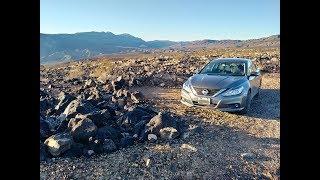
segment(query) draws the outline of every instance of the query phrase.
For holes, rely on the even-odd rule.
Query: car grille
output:
[[[220,89],[215,89],[201,88],[194,87],[193,89],[194,89],[198,96],[199,95],[205,95],[201,92],[205,89],[207,89],[208,90],[208,94],[205,96],[212,96],[217,93]]]

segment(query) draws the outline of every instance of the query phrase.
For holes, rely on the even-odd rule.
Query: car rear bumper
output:
[[[227,97],[224,97],[220,95],[214,97],[210,97],[210,104],[206,105],[199,104],[198,101],[199,97],[204,97],[202,96],[194,95],[194,94],[190,92],[190,93],[182,89],[181,92],[181,103],[182,103],[187,106],[192,107],[208,108],[217,109],[217,110],[231,112],[240,111],[245,108],[247,95],[246,93],[242,93],[239,95]]]

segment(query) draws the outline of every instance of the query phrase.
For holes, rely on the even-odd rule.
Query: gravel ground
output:
[[[103,154],[92,157],[93,158],[56,159],[51,162],[40,162],[40,175],[41,179],[280,179],[280,79],[279,74],[264,74],[262,84],[262,90],[259,98],[254,99],[251,111],[246,115],[239,115],[207,109],[189,108],[179,103],[180,89],[166,89],[146,87],[140,87],[153,104],[162,109],[166,109],[179,116],[185,121],[189,131],[180,138],[168,143],[167,142],[138,144],[126,149],[119,150],[111,154]]]

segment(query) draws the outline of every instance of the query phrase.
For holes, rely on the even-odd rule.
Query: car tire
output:
[[[250,109],[251,105],[251,91],[249,91],[247,95],[246,104],[244,108],[244,109],[239,112],[241,114],[247,114]]]
[[[255,96],[257,98],[261,97],[260,96],[260,87],[259,87]]]
[[[256,97],[259,98],[260,96],[261,87],[262,81],[260,79],[260,84],[257,91]]]

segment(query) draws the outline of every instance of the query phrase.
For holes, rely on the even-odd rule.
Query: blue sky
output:
[[[145,40],[171,40],[178,41],[182,40],[221,39],[247,39],[264,37],[276,34],[280,34],[280,0],[40,0],[40,32],[52,34],[57,33],[69,33],[93,31],[109,31],[116,34],[127,33]]]

